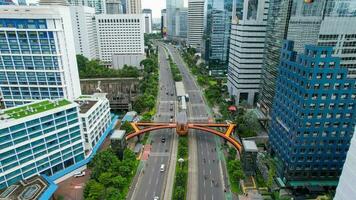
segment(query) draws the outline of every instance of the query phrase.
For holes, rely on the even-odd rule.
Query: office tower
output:
[[[142,12],[145,18],[145,33],[151,33],[152,31],[152,10],[150,9],[143,9]]]
[[[27,5],[27,4],[26,0],[18,0],[18,5]]]
[[[79,113],[77,104],[64,99],[54,101],[44,100],[12,108],[2,110],[0,114],[0,160],[1,164],[0,169],[0,189],[7,187],[21,180],[27,179],[38,174],[43,174],[50,176],[81,161],[85,158],[83,140],[81,133],[81,125],[78,117]]]
[[[66,0],[68,1],[70,5],[79,6],[86,6],[95,8],[96,14],[103,14],[107,13],[106,8],[106,0]],[[48,0],[50,1],[52,0]]]
[[[342,0],[331,0],[325,1],[321,0],[307,1],[275,0],[271,0],[270,5],[266,37],[265,52],[261,84],[260,98],[258,106],[263,113],[268,117],[270,112],[275,91],[275,83],[278,72],[277,68],[279,61],[278,54],[280,50],[283,39],[295,40],[295,50],[302,53],[305,44],[312,44],[322,46],[330,46],[334,48],[333,55],[341,58],[341,66],[349,69],[348,76],[352,78],[356,78],[356,45],[355,47],[356,37],[355,33],[356,28],[352,25],[356,23],[356,1]]]
[[[259,93],[259,102],[257,105],[264,115],[269,116],[273,101],[275,88],[275,81],[278,74],[278,70],[280,54],[281,49],[283,40],[286,39],[287,32],[290,15],[292,0],[270,0],[268,13],[266,33],[265,44],[265,53],[262,68],[262,74],[261,81],[260,85],[261,89]]]
[[[123,12],[123,8],[122,4],[120,0],[106,0],[106,14],[121,14],[125,13]]]
[[[141,0],[125,0],[126,2],[126,14],[141,14]]]
[[[188,13],[188,9],[186,8],[181,8],[176,10],[176,32],[175,34],[177,39],[183,42],[187,40],[187,31]]]
[[[205,1],[203,0],[188,0],[188,34],[187,32],[188,38],[188,45],[189,45],[195,48],[199,51],[200,51],[202,46],[203,40],[204,28],[206,23],[205,22]]]
[[[74,101],[79,105],[79,116],[81,119],[85,144],[85,150],[91,152],[98,142],[103,135],[105,131],[111,123],[111,119],[109,101],[106,97],[106,94],[96,93],[92,95],[84,95]]]
[[[74,40],[76,54],[79,54],[84,56],[91,60],[92,59],[98,59],[98,52],[97,37],[95,17],[95,9],[91,7],[83,6],[70,6],[72,25]]]
[[[240,4],[236,5],[236,11],[233,15],[231,30],[229,50],[228,76],[228,82],[227,82],[229,94],[234,97],[237,105],[244,101],[250,105],[253,105],[257,103],[258,93],[260,89],[261,67],[262,67],[264,52],[264,46],[266,31],[268,8],[268,0],[263,0],[261,1],[244,1]]]
[[[75,54],[75,50],[71,20],[70,10],[68,6],[64,6],[65,2],[51,2],[45,5],[43,0],[40,2],[44,6],[33,6],[29,7],[21,6],[2,6],[0,9],[1,18],[0,39],[0,72],[0,89],[1,101],[5,107],[10,107],[30,102],[34,100],[43,99],[51,99],[66,98],[72,100],[76,98],[81,94],[79,78]]]
[[[302,1],[293,1],[291,16],[288,29],[287,40],[295,40],[295,50],[298,52],[302,52],[305,44],[313,44],[323,46],[329,46],[334,47],[333,55],[341,58],[341,66],[348,68],[349,77],[356,78],[356,26],[353,25],[356,24],[356,1],[340,0],[331,0],[327,1],[321,0],[315,0],[313,3],[307,4]]]
[[[166,9],[162,9],[161,12],[161,31],[162,37],[165,37],[163,38],[167,37],[167,14]]]
[[[224,74],[227,68],[228,59],[229,41],[231,25],[233,2],[232,0],[207,0],[206,23],[206,29],[205,29],[203,45],[202,56],[208,65],[210,70],[211,70],[212,74]],[[250,6],[257,8],[258,2],[257,0],[248,1]],[[249,12],[257,12],[255,10]]]
[[[331,186],[336,186],[336,181],[339,177],[354,130],[356,109],[355,110],[356,90],[356,81],[347,77],[347,69],[340,66],[340,58],[332,56],[333,47],[323,47],[312,45],[307,45],[303,54],[297,55],[297,52],[293,51],[293,41],[285,41],[281,53],[281,59],[279,69],[279,75],[276,82],[276,93],[274,100],[271,116],[271,124],[269,130],[269,139],[272,154],[277,158],[277,170],[286,184],[292,187],[299,187],[308,186],[311,181],[319,181],[320,184]]]
[[[140,66],[140,62],[145,58],[144,45],[144,18],[143,14],[131,14],[109,15],[103,14],[96,16],[96,23],[98,39],[99,53],[99,59],[104,62],[107,66],[111,66],[116,69],[121,68],[125,65],[130,65],[138,67]]]
[[[335,195],[334,200],[352,200],[356,195],[356,187],[354,187],[354,184],[356,180],[356,170],[355,166],[356,160],[356,126],[355,129],[353,137],[351,141],[349,150],[347,154],[346,158],[342,171],[336,191]]]
[[[175,39],[176,35],[176,13],[177,9],[183,8],[184,4],[183,0],[166,0],[166,4],[167,22],[167,36],[169,40]]]

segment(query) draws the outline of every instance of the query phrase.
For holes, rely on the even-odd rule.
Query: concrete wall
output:
[[[139,92],[138,83],[139,85],[139,78],[99,78],[95,79],[80,79],[82,94],[92,94],[98,92],[107,93],[107,98],[109,99],[111,110],[130,110],[132,103],[137,96]]]

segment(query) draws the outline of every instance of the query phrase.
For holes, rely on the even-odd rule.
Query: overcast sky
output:
[[[161,12],[161,10],[165,8],[166,6],[166,0],[141,0],[142,2],[142,9],[147,8],[152,9],[153,14],[153,18],[160,18]],[[34,3],[40,1],[38,0],[27,0],[28,3]],[[184,4],[186,8],[187,6],[187,1],[189,0],[184,0]],[[14,0],[16,1],[18,0]]]

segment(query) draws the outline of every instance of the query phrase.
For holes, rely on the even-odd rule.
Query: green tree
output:
[[[112,182],[112,180],[113,174],[110,172],[105,172],[100,174],[98,179],[100,183],[104,185],[106,187],[110,186]]]
[[[90,164],[90,166],[92,169],[92,175],[97,181],[100,175],[101,174],[105,172],[112,167],[115,163],[119,162],[119,160],[116,156],[112,151],[103,151],[101,152],[100,152],[95,156]]]
[[[113,178],[112,179],[112,183],[115,188],[118,188],[123,189],[128,183],[127,184],[127,179],[119,175],[120,176],[117,176]]]
[[[89,60],[85,57],[82,55],[79,54],[77,55],[76,56],[78,68],[79,70],[84,69],[85,69],[86,65],[86,64]]]
[[[123,200],[126,198],[121,195],[123,194],[120,194],[120,190],[116,189],[118,188],[113,187],[109,187],[108,189],[107,187],[105,198],[107,200]]]
[[[122,124],[121,125],[120,129],[123,130],[127,131],[126,132],[126,133],[130,133],[134,130],[131,125],[130,122],[126,121]]]
[[[182,186],[178,186],[175,190],[174,192],[174,196],[173,199],[176,200],[184,200],[185,198],[185,190]]]
[[[97,200],[102,199],[102,197],[105,193],[105,189],[104,185],[101,184],[94,180],[89,180],[86,184],[86,186],[83,193],[84,193],[84,198],[90,200]]]

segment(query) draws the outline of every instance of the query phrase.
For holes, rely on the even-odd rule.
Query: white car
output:
[[[74,178],[85,176],[85,171],[80,171],[82,172],[78,172],[74,173],[74,176],[72,177],[76,177]]]
[[[156,196],[152,199],[155,200],[159,200],[159,198],[160,197]]]
[[[166,165],[162,164],[161,163],[160,172],[164,172],[165,170],[165,166]]]

